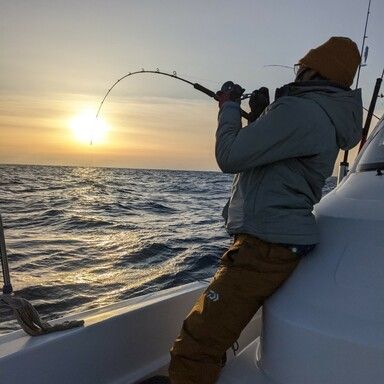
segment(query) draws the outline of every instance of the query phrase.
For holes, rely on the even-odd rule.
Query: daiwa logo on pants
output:
[[[214,290],[209,290],[206,296],[207,296],[208,299],[214,302],[218,301],[219,299],[219,294],[213,291]]]

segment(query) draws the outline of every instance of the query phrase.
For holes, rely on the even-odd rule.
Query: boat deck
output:
[[[271,384],[271,382],[257,364],[257,352],[260,345],[260,339],[259,337],[252,342],[232,360],[227,365],[223,370],[220,378],[217,384],[236,384],[240,383],[240,377],[241,379],[241,384]]]

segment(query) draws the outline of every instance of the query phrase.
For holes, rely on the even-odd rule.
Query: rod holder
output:
[[[339,171],[338,175],[337,184],[340,184],[341,182],[347,174],[349,170],[349,163],[345,161],[341,161],[339,167]]]

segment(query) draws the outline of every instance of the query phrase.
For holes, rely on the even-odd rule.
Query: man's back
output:
[[[332,173],[337,155],[340,149],[350,149],[360,141],[362,113],[360,91],[348,91],[326,84],[313,85],[309,83],[301,86],[295,85],[287,88],[286,95],[275,101],[259,119],[244,128],[239,127],[239,106],[235,103],[226,103],[220,111],[217,135],[216,154],[218,164],[224,172],[236,173],[230,203],[225,214],[227,229],[230,234],[247,233],[274,243],[313,244],[318,241],[317,227],[312,213],[313,205],[319,201],[325,181]]]

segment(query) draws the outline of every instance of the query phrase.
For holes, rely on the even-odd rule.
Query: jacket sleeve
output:
[[[312,116],[313,108],[307,106],[304,108],[297,105],[301,102],[312,103],[308,101],[298,101],[293,97],[285,97],[272,104],[267,112],[251,124],[242,128],[241,124],[240,105],[234,102],[225,102],[219,113],[218,128],[216,134],[216,160],[221,170],[225,173],[238,173],[249,169],[289,158],[314,155],[319,152],[320,131],[317,126],[315,118]]]

